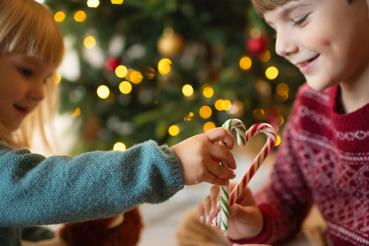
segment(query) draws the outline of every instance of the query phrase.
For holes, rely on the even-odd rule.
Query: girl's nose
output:
[[[44,81],[34,81],[34,82],[31,86],[28,94],[29,98],[36,101],[41,101],[44,99],[45,95],[45,86]]]

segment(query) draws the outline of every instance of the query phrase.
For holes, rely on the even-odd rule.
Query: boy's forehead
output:
[[[281,16],[285,15],[293,10],[297,8],[310,6],[315,0],[292,0],[271,10],[267,11],[266,10],[263,14],[263,16],[267,21],[268,17],[270,18],[276,16]]]

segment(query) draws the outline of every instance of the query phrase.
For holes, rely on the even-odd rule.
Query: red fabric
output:
[[[340,94],[339,87],[330,88],[323,92],[317,92],[304,85],[300,89],[284,133],[282,144],[276,157],[276,162],[271,175],[271,185],[255,196],[259,204],[268,204],[270,209],[262,210],[267,228],[255,238],[241,241],[245,243],[275,243],[293,236],[298,231],[312,204],[317,204],[327,224],[327,230],[326,235],[329,245],[369,245],[369,104],[349,114],[339,114],[340,110],[339,102]]]

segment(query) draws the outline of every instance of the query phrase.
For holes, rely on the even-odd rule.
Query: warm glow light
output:
[[[194,113],[193,112],[189,112],[184,118],[184,121],[189,121],[193,120],[194,116]]]
[[[217,100],[216,101],[214,105],[215,107],[218,111],[223,111],[224,110],[223,107],[223,101],[225,100],[221,99],[219,99]]]
[[[110,94],[110,90],[108,86],[104,85],[100,85],[97,89],[97,93],[98,97],[102,99],[106,99],[108,98]]]
[[[227,111],[231,109],[232,105],[231,101],[229,100],[224,100],[223,103],[223,109]]]
[[[208,106],[202,106],[199,111],[200,118],[201,116],[204,119],[210,118],[212,114],[212,109]]]
[[[126,76],[128,72],[127,66],[126,68],[124,65],[120,65],[116,67],[115,72],[115,73],[118,78],[122,78],[126,77]]]
[[[57,84],[57,85],[61,83],[62,77],[60,74],[56,74],[55,78],[55,82],[54,80],[55,84]]]
[[[239,65],[241,69],[245,70],[249,70],[252,66],[252,59],[250,57],[246,56],[245,56],[241,58],[239,62]]]
[[[180,129],[179,126],[174,124],[175,125],[170,126],[168,130],[169,135],[172,136],[176,136],[180,133]]]
[[[268,62],[271,58],[271,54],[269,50],[268,50],[264,52],[260,55],[260,59],[264,62]]]
[[[171,60],[167,58],[164,58],[160,60],[158,64],[158,70],[161,75],[165,75],[169,73],[170,73],[171,69],[172,60],[171,62]]]
[[[111,3],[114,4],[123,4],[124,2],[124,0],[111,0]]]
[[[132,89],[132,86],[130,82],[126,81],[122,81],[119,85],[119,89],[122,94],[127,94],[131,93]]]
[[[59,11],[57,12],[56,12],[54,16],[54,20],[57,22],[59,22],[59,23],[64,21],[66,16],[64,12],[63,11]]]
[[[74,15],[74,19],[76,22],[80,22],[80,23],[85,21],[87,17],[86,12],[83,11],[83,10],[80,10],[76,11]]]
[[[208,86],[204,86],[203,91],[203,93],[204,97],[209,98],[213,97],[214,93],[214,89],[212,87]]]
[[[84,40],[84,46],[88,49],[90,49],[96,46],[96,41],[95,37],[94,37],[90,35],[91,36],[87,36]]]
[[[116,151],[125,151],[126,149],[126,145],[122,142],[116,142],[113,147],[113,150]]]
[[[137,71],[134,71],[130,73],[129,76],[129,80],[134,84],[140,84],[142,82],[143,78],[143,76],[141,72]]]
[[[88,0],[87,2],[87,6],[91,8],[96,8],[100,5],[100,1],[98,0]]]
[[[271,66],[267,68],[265,72],[265,76],[270,80],[273,80],[277,78],[279,74],[279,70],[274,66]]]
[[[80,107],[77,107],[77,109],[76,107],[72,113],[72,117],[77,117],[81,115],[81,111]]]
[[[203,126],[203,131],[206,132],[210,130],[215,128],[216,126],[214,122],[206,122]]]
[[[182,91],[183,95],[189,97],[193,95],[194,91],[193,87],[189,84],[185,84],[182,88]]]
[[[280,135],[277,135],[276,142],[275,146],[279,146],[281,143],[281,139]]]

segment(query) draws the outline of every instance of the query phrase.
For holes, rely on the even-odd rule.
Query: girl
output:
[[[73,158],[65,156],[54,156],[47,158],[26,150],[29,145],[33,131],[38,127],[43,129],[44,119],[49,117],[56,98],[56,84],[53,83],[55,71],[62,59],[64,48],[62,35],[46,7],[32,0],[0,0],[0,7],[0,181],[0,246],[20,245],[20,231],[23,226],[42,224],[49,224],[88,220],[118,214],[144,202],[156,203],[164,201],[183,188],[183,185],[191,185],[205,181],[217,184],[226,184],[234,175],[235,162],[229,150],[233,144],[233,138],[225,131],[219,128],[190,138],[170,148],[166,146],[159,146],[151,140],[123,152],[90,152]],[[219,161],[227,163],[229,168],[221,167]],[[219,146],[218,141],[226,142],[227,147]]]
[[[252,0],[254,6],[276,33],[276,53],[294,64],[305,76],[307,83],[300,88],[284,133],[284,140],[276,158],[270,185],[254,198],[250,192],[246,193],[242,200],[231,209],[230,227],[227,235],[231,240],[241,243],[277,243],[290,238],[298,232],[300,227],[313,203],[318,206],[327,225],[325,240],[330,245],[369,245],[369,27],[368,0]],[[214,216],[212,209],[216,204],[218,188],[213,188],[211,194],[199,207],[204,222],[208,224]]]

